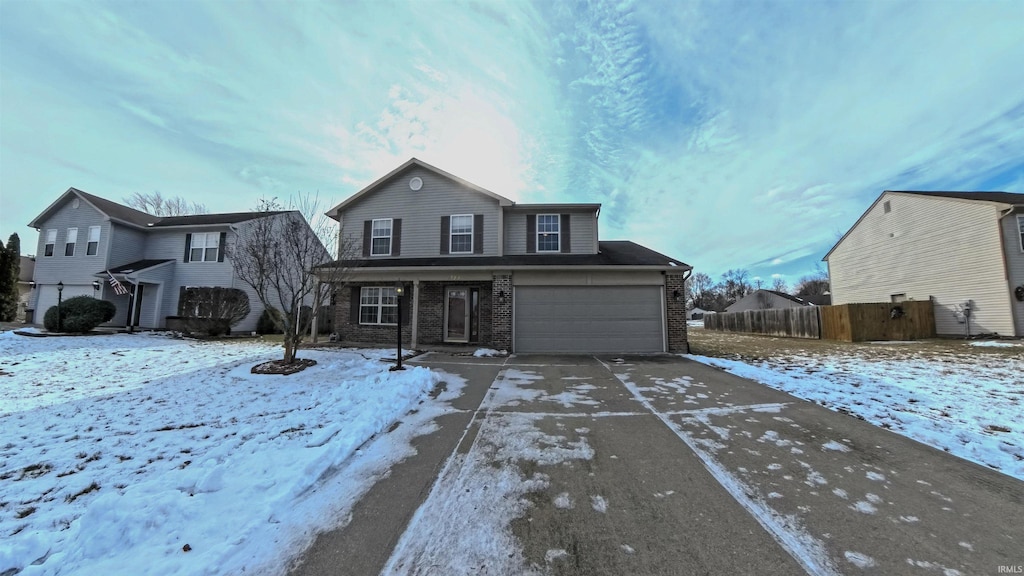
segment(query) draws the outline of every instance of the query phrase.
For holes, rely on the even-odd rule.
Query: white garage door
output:
[[[559,286],[545,287],[515,287],[514,334],[514,351],[518,353],[636,353],[664,351],[662,286]]]

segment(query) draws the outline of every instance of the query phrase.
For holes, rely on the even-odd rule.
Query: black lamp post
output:
[[[402,365],[401,338],[401,327],[402,323],[401,310],[401,300],[404,293],[404,288],[400,282],[395,285],[397,316],[397,322],[396,326],[397,338],[397,344],[396,365],[389,369],[394,371],[405,370]]]
[[[64,288],[62,281],[59,281],[57,285],[58,293],[58,306],[57,329],[58,332],[62,332],[61,313],[62,296],[62,292]]]
[[[100,281],[97,280],[93,281],[92,286],[94,290],[94,298],[98,298],[98,292],[100,288]]]

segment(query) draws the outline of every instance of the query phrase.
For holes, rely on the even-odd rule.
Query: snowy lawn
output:
[[[281,572],[288,559],[308,544],[315,531],[336,524],[344,501],[351,502],[368,488],[383,461],[402,459],[411,449],[406,445],[377,448],[372,470],[358,464],[360,454],[397,436],[422,433],[430,426],[428,412],[440,410],[427,396],[442,376],[419,366],[389,373],[388,351],[302,350],[299,357],[316,359],[318,365],[291,376],[251,375],[253,364],[281,357],[281,348],[251,341],[202,342],[155,334],[33,338],[0,332],[0,574],[133,574],[156,571],[162,574],[228,574]],[[408,425],[367,447],[359,448],[422,402],[418,432]],[[449,379],[449,394],[461,386]]]
[[[952,341],[849,343],[754,336],[695,329],[690,332],[693,355],[688,357],[836,410],[845,412],[924,443],[1024,480],[1024,348],[1019,341],[966,342]]]

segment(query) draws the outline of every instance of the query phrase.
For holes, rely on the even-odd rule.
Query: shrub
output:
[[[233,288],[211,287],[185,288],[179,303],[179,310],[189,332],[204,334],[211,337],[229,333],[232,326],[244,319],[251,311],[248,297],[244,291]]]
[[[279,314],[275,309],[269,308],[265,308],[257,321],[256,332],[261,335],[266,334],[280,334],[284,332],[276,325],[274,320],[275,316]]]
[[[113,319],[116,313],[116,306],[110,302],[83,295],[67,299],[60,305],[60,328],[62,332],[83,333],[88,332],[100,325]],[[44,327],[50,331],[58,331],[58,306],[51,306],[44,315]]]

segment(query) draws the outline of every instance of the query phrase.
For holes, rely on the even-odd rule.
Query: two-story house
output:
[[[179,305],[186,290],[201,290],[213,287],[228,287],[243,290],[249,297],[251,313],[233,329],[244,333],[254,330],[264,307],[251,287],[240,280],[233,268],[230,256],[232,246],[245,227],[260,218],[295,218],[309,228],[299,211],[251,212],[162,217],[151,215],[71,187],[28,225],[40,231],[34,273],[34,321],[40,324],[46,310],[58,303],[58,285],[63,286],[62,298],[87,295],[110,301],[117,307],[117,315],[108,325],[152,329],[167,328],[167,318],[182,315]]]
[[[421,344],[464,343],[527,353],[643,353],[687,350],[684,281],[692,267],[629,241],[599,241],[598,230],[599,204],[519,204],[414,158],[331,209],[327,214],[341,224],[343,238],[361,248],[361,257],[330,263],[327,267],[348,267],[346,286],[337,291],[335,327],[345,341],[393,343],[400,313],[402,338],[411,348]],[[396,297],[399,286],[405,296]]]
[[[1001,192],[948,192],[884,191],[824,258],[828,265],[833,303],[876,302],[894,302],[931,299],[934,303],[936,330],[939,335],[962,336],[996,333],[1003,336],[1024,336],[1024,194]]]

